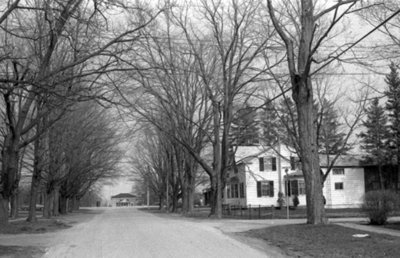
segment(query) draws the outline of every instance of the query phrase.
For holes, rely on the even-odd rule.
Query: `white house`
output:
[[[135,205],[137,201],[137,197],[135,195],[128,193],[122,193],[112,196],[111,197],[111,203],[112,207],[120,207],[129,206],[133,206]]]
[[[297,195],[301,205],[306,205],[305,190],[305,184],[298,159],[294,152],[283,146],[278,146],[275,148],[269,148],[261,146],[239,146],[235,155],[237,164],[237,169],[228,172],[223,203],[232,205],[271,206],[277,206],[278,192],[282,192],[284,200],[288,200],[291,206],[293,196]],[[365,191],[364,176],[364,170],[357,159],[353,157],[344,156],[339,158],[325,182],[323,190],[327,208],[358,207],[362,204]],[[321,155],[321,169],[326,172],[326,159]]]

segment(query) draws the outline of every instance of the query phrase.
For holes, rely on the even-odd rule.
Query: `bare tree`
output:
[[[306,188],[307,216],[307,223],[312,224],[317,224],[326,223],[326,219],[323,202],[321,177],[317,143],[317,135],[314,123],[313,112],[314,96],[312,81],[313,75],[335,59],[332,57],[322,57],[317,61],[317,52],[324,43],[331,40],[330,35],[343,19],[348,14],[356,10],[356,0],[340,1],[320,10],[317,10],[316,4],[313,0],[289,1],[285,1],[285,9],[278,10],[282,15],[277,15],[278,11],[273,5],[272,1],[268,0],[268,7],[269,15],[278,34],[280,39],[283,43],[286,51],[287,66],[290,77],[292,96],[295,103],[298,116],[299,152],[302,163],[302,170],[305,178]],[[313,69],[312,63],[321,63],[322,65],[317,69]],[[327,18],[331,21],[327,24],[322,21]]]
[[[113,96],[117,93],[118,89],[106,88],[105,85],[113,85],[110,74],[120,70],[131,70],[133,67],[121,67],[121,61],[124,50],[132,47],[131,43],[137,40],[139,31],[153,21],[157,14],[151,14],[147,15],[143,12],[140,20],[128,23],[127,27],[118,30],[110,27],[106,30],[108,23],[105,14],[110,3],[106,1],[97,1],[92,2],[83,0],[71,0],[67,1],[47,1],[27,3],[13,10],[13,15],[8,15],[4,22],[8,25],[1,28],[6,45],[12,41],[15,49],[1,48],[3,57],[1,69],[3,75],[0,79],[3,100],[6,108],[6,133],[2,150],[2,165],[0,193],[0,223],[8,223],[7,209],[9,198],[16,186],[17,165],[19,149],[27,145],[42,134],[37,133],[29,138],[24,136],[35,127],[43,117],[48,117],[52,109],[36,106],[37,101],[48,100],[48,96],[57,99],[73,101],[97,98],[110,101]],[[48,121],[42,129],[42,133],[55,121]],[[16,106],[14,98],[21,99],[20,105]],[[129,9],[126,13],[134,14],[136,10]],[[57,120],[58,116],[51,116]]]
[[[165,148],[171,149],[173,147],[168,143],[168,139],[164,136],[160,135],[160,131],[155,128],[156,133],[152,132],[148,127],[147,131],[141,141],[137,143],[141,151],[132,156],[130,162],[133,168],[133,173],[136,177],[136,181],[147,186],[158,198],[159,206],[160,210],[164,205],[169,205],[167,202],[167,187],[170,187],[169,182],[170,175],[176,173],[170,164],[174,162],[174,158],[165,151]]]
[[[268,30],[268,26],[255,26],[261,4],[255,1],[233,1],[227,5],[221,1],[202,1],[200,6],[196,9],[204,22],[204,31],[195,30],[194,23],[200,21],[191,20],[188,16],[188,10],[183,9],[174,15],[174,21],[182,30],[193,54],[196,59],[198,75],[201,79],[212,108],[212,127],[211,142],[213,149],[213,162],[211,167],[198,156],[194,156],[211,179],[212,199],[212,215],[220,218],[222,214],[222,192],[224,188],[226,172],[232,164],[232,144],[230,134],[233,117],[233,103],[243,101],[252,93],[251,88],[254,82],[265,80],[266,65],[262,61],[260,57],[268,50],[269,35],[273,32]],[[262,39],[257,36],[261,33],[268,36]]]
[[[173,156],[171,160],[171,174],[168,178],[172,185],[173,195],[173,210],[176,205],[178,190],[175,186],[179,183],[180,187],[179,191],[183,202],[183,213],[191,213],[193,208],[193,195],[195,188],[195,181],[197,170],[197,165],[193,158],[188,152],[192,152],[200,156],[206,142],[209,124],[210,108],[201,81],[196,73],[196,61],[188,46],[177,41],[178,34],[169,31],[177,28],[170,25],[170,18],[166,14],[167,29],[150,30],[145,34],[140,49],[140,65],[149,69],[140,73],[140,77],[134,75],[134,80],[145,90],[141,99],[136,102],[133,108],[160,131],[157,135],[161,137],[166,137],[171,148],[164,148],[165,152]]]
[[[75,207],[84,194],[88,191],[100,180],[115,177],[119,175],[117,166],[122,156],[118,146],[121,142],[121,138],[118,134],[118,129],[112,122],[108,114],[94,102],[89,102],[75,106],[73,111],[67,115],[50,128],[49,139],[49,168],[44,175],[45,206],[44,211],[44,216],[48,217],[53,216],[57,216],[59,212],[66,213],[68,209],[68,203],[70,203],[70,207]]]

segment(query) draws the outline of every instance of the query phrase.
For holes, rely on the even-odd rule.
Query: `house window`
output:
[[[297,194],[301,195],[305,195],[306,193],[305,186],[305,182],[303,180],[299,180],[298,183],[298,187],[299,193]]]
[[[290,168],[291,170],[295,170],[296,168],[295,157],[291,156],[290,159]]]
[[[276,171],[277,169],[276,157],[272,157],[271,160],[271,165],[272,171]]]
[[[336,182],[335,185],[335,190],[343,190],[344,189],[343,182]]]
[[[259,171],[264,171],[264,159],[265,158],[261,157],[259,159]]]
[[[263,158],[265,157],[260,157],[259,160],[259,170],[262,171],[277,171],[277,161],[276,157],[269,157]]]
[[[265,180],[266,181],[257,181],[257,197],[267,196],[272,197],[274,196],[274,183],[273,181],[269,181]]]
[[[238,184],[234,184],[233,187],[233,198],[239,198]]]
[[[240,198],[245,198],[244,183],[242,183],[244,182],[240,183],[240,187],[239,190],[240,194]]]
[[[344,168],[333,168],[332,172],[334,176],[335,175],[344,175]]]
[[[287,196],[298,195],[305,195],[305,184],[304,180],[289,180],[291,181],[287,181],[285,185],[285,192],[289,195]]]
[[[237,184],[229,184],[231,185],[227,185],[227,198],[239,198],[239,185]]]

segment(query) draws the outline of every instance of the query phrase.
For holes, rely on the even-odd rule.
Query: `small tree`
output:
[[[382,164],[386,161],[388,154],[387,147],[389,132],[388,134],[387,119],[383,107],[380,106],[378,98],[372,99],[372,101],[370,106],[366,108],[367,119],[362,123],[366,130],[359,135],[361,138],[361,148],[365,150],[367,154],[364,159],[368,162],[372,162],[378,165],[378,169],[380,185],[381,189],[384,189],[384,182],[382,172]]]
[[[259,131],[256,117],[257,115],[255,108],[249,106],[245,106],[244,108],[238,110],[234,115],[232,126],[232,130],[233,142],[237,145],[251,145],[258,144],[259,140]]]
[[[377,191],[371,191],[366,193],[365,197],[365,201],[362,207],[363,210],[367,215],[370,221],[370,224],[381,225],[385,224],[387,220],[389,215],[397,208],[398,204],[398,196],[396,193],[386,190],[379,190]]]
[[[390,123],[389,128],[389,132],[391,136],[389,142],[390,147],[392,147],[393,151],[392,155],[394,156],[397,162],[398,176],[398,182],[400,179],[400,80],[398,71],[396,65],[392,62],[389,67],[390,67],[390,73],[386,77],[385,81],[389,87],[385,93],[387,98],[386,109],[388,112],[388,119]],[[396,184],[396,188],[398,191],[398,184]]]
[[[322,103],[319,103],[317,110],[318,110],[316,120],[317,118],[317,131],[319,151],[320,154],[334,155],[338,153],[344,154],[350,147],[345,143],[346,134],[341,131],[340,128],[341,125],[339,121],[337,111],[334,106],[334,102],[323,98]]]

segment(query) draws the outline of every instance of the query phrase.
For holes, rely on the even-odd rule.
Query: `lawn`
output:
[[[388,222],[388,223],[382,226],[377,226],[380,227],[384,227],[390,229],[396,230],[400,230],[400,222]]]
[[[42,233],[51,232],[71,227],[68,223],[55,219],[40,219],[34,223],[27,222],[26,220],[19,220],[10,222],[7,226],[0,228],[0,234],[35,234]],[[8,246],[0,245],[0,257],[15,258],[22,258],[33,257],[31,258],[41,257],[45,252],[44,248],[40,247],[28,246]]]
[[[72,226],[62,220],[54,219],[39,219],[37,222],[33,223],[28,222],[25,220],[11,221],[7,226],[0,228],[0,234],[12,234],[31,233],[33,234],[38,233],[42,233],[51,232],[71,227]]]
[[[44,248],[33,247],[29,246],[28,247],[24,246],[4,246],[0,245],[0,257],[9,258],[37,258],[42,257],[45,252]]]
[[[240,234],[250,237],[266,240],[270,244],[281,248],[286,254],[296,257],[389,257],[400,257],[400,238],[381,234],[377,234],[346,228],[335,224],[312,226],[314,225],[299,224],[295,225],[275,226],[257,230],[253,230],[246,232]],[[370,237],[362,238],[353,237],[354,234],[363,234],[368,233]]]

